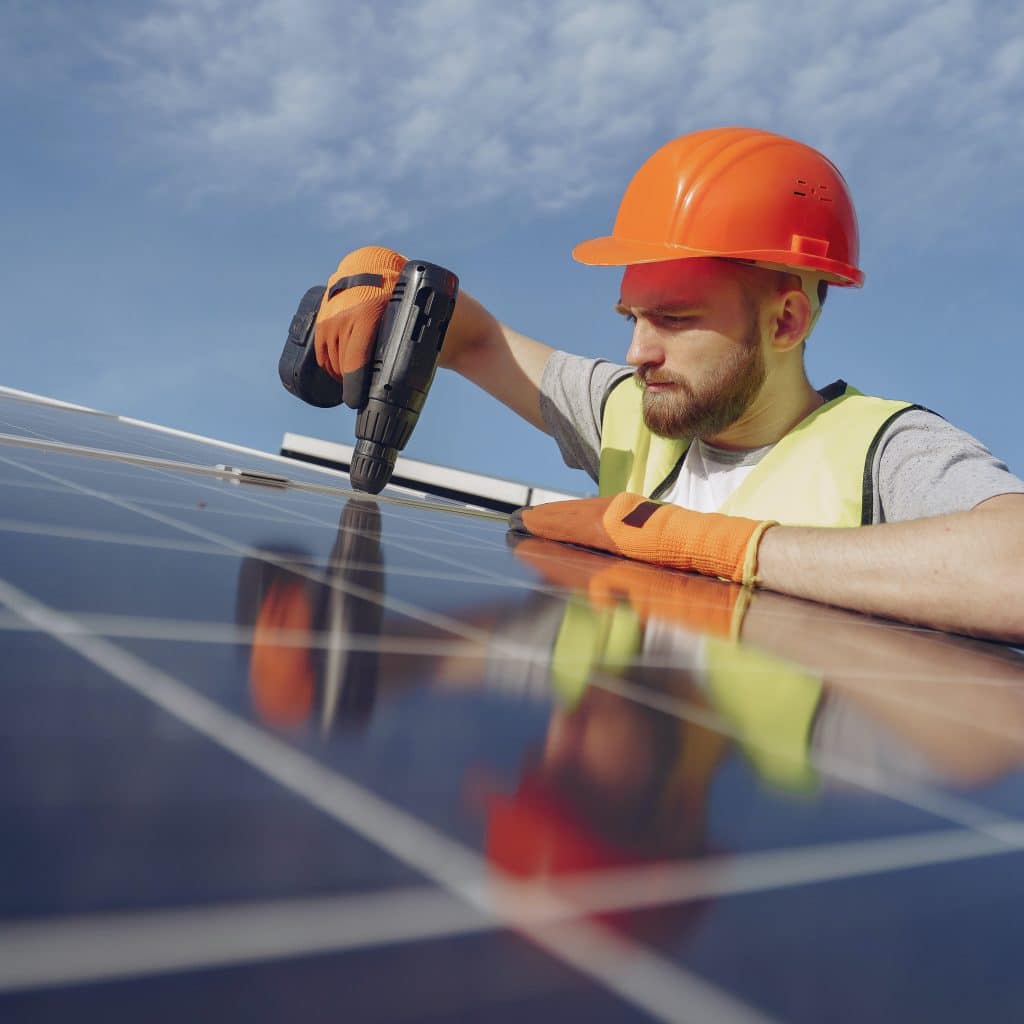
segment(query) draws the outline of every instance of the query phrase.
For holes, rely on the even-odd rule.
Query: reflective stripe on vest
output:
[[[761,460],[719,511],[756,519],[773,519],[784,525],[839,527],[866,524],[872,522],[872,461],[883,431],[896,417],[919,406],[864,395],[840,381],[841,393],[814,411],[785,436]],[[689,441],[659,438],[646,428],[642,414],[642,388],[634,376],[619,382],[608,395],[603,412],[599,481],[599,493],[604,496],[629,490],[653,498],[666,491],[678,475]]]

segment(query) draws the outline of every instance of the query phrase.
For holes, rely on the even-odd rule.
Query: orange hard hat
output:
[[[734,127],[700,131],[674,139],[657,150],[637,171],[623,195],[612,234],[583,242],[573,250],[573,257],[583,264],[613,266],[701,257],[728,258],[813,273],[834,284],[860,286],[865,276],[857,266],[859,251],[857,221],[852,200],[842,174],[825,156],[805,144],[762,130]]]

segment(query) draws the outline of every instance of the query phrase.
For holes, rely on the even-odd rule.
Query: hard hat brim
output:
[[[841,286],[861,287],[866,275],[856,267],[823,257],[778,250],[769,250],[742,252],[729,252],[702,250],[664,243],[621,239],[614,236],[603,236],[582,242],[573,248],[571,257],[578,262],[592,266],[627,266],[637,264],[701,258],[721,258],[756,263],[819,273],[826,281]]]

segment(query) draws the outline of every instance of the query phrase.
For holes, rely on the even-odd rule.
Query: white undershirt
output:
[[[689,447],[677,479],[671,487],[659,500],[702,512],[716,512],[770,450],[772,445],[746,450],[728,450],[715,447],[700,440],[695,440]]]

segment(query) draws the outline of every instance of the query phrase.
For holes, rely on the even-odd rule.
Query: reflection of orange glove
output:
[[[737,637],[749,599],[749,591],[737,586],[697,576],[663,571],[652,566],[631,561],[613,560],[584,551],[559,549],[547,541],[532,539],[524,539],[514,549],[514,555],[535,569],[549,582],[585,593],[594,605],[607,607],[626,600],[645,625],[653,619],[675,624],[705,634]],[[566,555],[578,556],[567,560]]]
[[[343,398],[346,405],[357,409],[363,404],[370,381],[370,372],[377,329],[398,277],[406,261],[400,254],[384,247],[368,246],[348,253],[330,278],[317,317],[315,331],[315,352],[318,364],[343,384]]]
[[[750,585],[756,582],[757,550],[764,531],[775,523],[713,513],[701,513],[670,504],[663,504],[626,492],[611,497],[593,498],[549,503],[513,513],[510,524],[511,529],[550,539],[591,547],[639,560],[700,573]]]
[[[315,693],[315,674],[308,647],[301,644],[282,643],[278,631],[295,632],[306,638],[312,630],[312,610],[304,587],[300,582],[274,583],[264,597],[254,626],[250,668],[251,697],[262,720],[274,726],[288,728],[300,725],[307,719],[313,706]]]
[[[597,605],[608,605],[625,598],[646,626],[652,619],[674,624],[705,634],[726,637],[737,637],[751,593],[737,586],[696,576],[673,573],[660,573],[646,566],[631,562],[620,562],[609,567],[590,581],[589,597]]]

